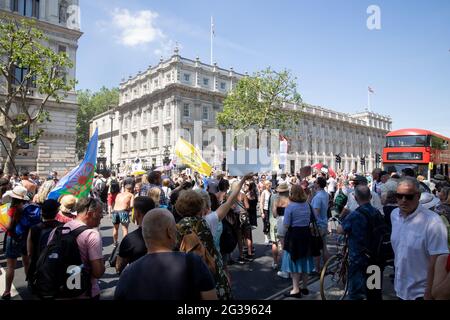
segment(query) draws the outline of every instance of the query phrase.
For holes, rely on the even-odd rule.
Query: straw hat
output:
[[[77,202],[77,199],[72,195],[65,195],[61,197],[59,202],[61,203],[60,210],[63,213],[71,214],[76,215],[75,210],[75,206]]]
[[[287,183],[285,182],[281,183],[276,189],[276,191],[280,193],[284,192],[288,192],[289,191],[289,187]]]
[[[4,203],[8,203],[11,202],[12,197],[13,198],[22,200],[27,201],[31,200],[30,199],[27,195],[28,192],[26,188],[22,186],[17,186],[13,188],[13,190],[6,191],[2,198],[2,202]]]

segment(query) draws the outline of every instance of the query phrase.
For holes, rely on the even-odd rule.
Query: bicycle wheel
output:
[[[331,257],[325,264],[321,272],[320,283],[320,291],[322,300],[343,300],[347,292],[347,287],[348,283],[347,274],[348,267],[346,261],[343,261],[343,257],[339,254]]]

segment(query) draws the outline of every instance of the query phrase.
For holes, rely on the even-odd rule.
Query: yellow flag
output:
[[[175,153],[180,159],[182,163],[192,168],[192,169],[205,176],[210,176],[212,171],[212,167],[203,159],[199,151],[191,144],[185,140],[180,137],[175,147]]]
[[[11,219],[8,215],[7,213],[9,208],[9,204],[5,204],[1,206],[0,207],[0,228],[4,230],[6,230],[6,228],[9,224]]]

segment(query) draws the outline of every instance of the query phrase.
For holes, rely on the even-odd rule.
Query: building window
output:
[[[147,84],[143,85],[143,92],[146,93],[147,93],[147,85],[145,85]]]
[[[137,121],[137,114],[134,114],[132,117],[132,126],[135,127],[136,127]]]
[[[30,127],[28,126],[22,129],[22,135],[18,138],[17,145],[19,149],[29,149],[30,147],[29,143],[27,143],[24,141],[30,137]]]
[[[166,104],[166,118],[169,118],[171,115],[171,107],[169,103],[167,106]]]
[[[133,149],[131,149],[132,151],[137,149],[136,140],[137,142],[137,136],[136,134],[132,134],[132,143],[131,147]]]
[[[203,78],[203,84],[204,86],[208,86],[209,84],[209,79],[207,78]]]
[[[16,85],[21,85],[22,83],[28,75],[28,68],[20,68],[16,66],[14,76],[15,76],[14,83]],[[24,86],[25,85],[32,88],[36,88],[36,76],[32,76],[32,77],[28,79],[26,85],[24,82]]]
[[[186,82],[190,82],[190,74],[186,74],[185,72],[184,77],[184,81]]]
[[[154,108],[153,111],[153,121],[157,121],[158,119],[158,108]]]
[[[158,129],[153,129],[153,141],[152,146],[153,148],[157,148],[158,146]]]
[[[128,140],[126,135],[124,136],[123,137],[123,145],[122,143],[123,148],[122,152],[126,153],[127,151],[128,153]]]
[[[167,74],[166,77],[166,81],[169,82],[171,81],[171,74]]]
[[[12,0],[12,11],[16,12],[22,16],[39,18],[39,0]]]
[[[190,117],[190,112],[189,105],[188,103],[184,103],[183,108],[183,116],[186,117]]]
[[[59,6],[59,23],[65,23],[67,22],[68,14],[68,6],[67,2],[63,0],[64,1],[60,1]]]
[[[221,82],[220,85],[221,90],[226,90],[226,83],[225,82]]]
[[[141,149],[146,149],[147,143],[147,130],[146,132],[145,130],[141,132]]]
[[[154,87],[157,88],[158,86],[158,79],[155,79],[154,82]]]
[[[166,145],[170,145],[171,143],[171,129],[170,127],[166,127],[165,130],[165,143]]]
[[[203,120],[208,120],[209,118],[209,116],[208,107],[204,106],[203,108],[202,117]]]

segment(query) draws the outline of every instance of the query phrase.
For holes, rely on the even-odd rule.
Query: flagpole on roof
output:
[[[214,29],[214,25],[213,16],[211,16],[211,20],[210,33],[211,44],[210,51],[210,55],[211,63],[209,64],[213,65],[213,45]]]

